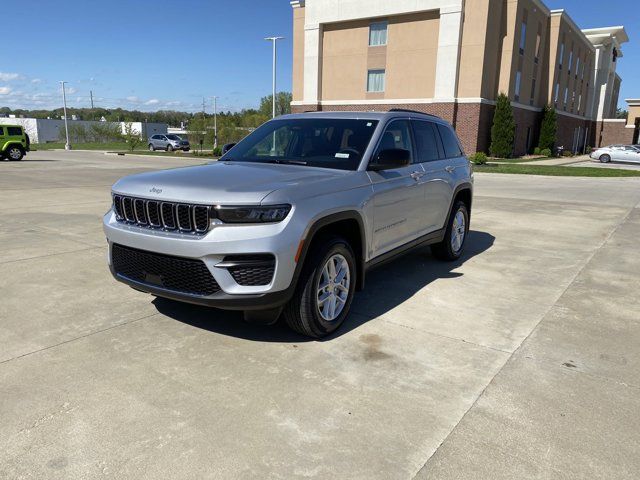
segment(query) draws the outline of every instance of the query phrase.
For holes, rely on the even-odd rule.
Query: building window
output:
[[[516,71],[515,84],[515,101],[519,101],[520,92],[521,88],[521,76],[522,76],[520,71]]]
[[[564,56],[564,49],[565,47],[563,42],[560,47],[559,60],[559,68],[562,69],[563,60]]]
[[[563,100],[564,107],[565,112],[567,108],[568,98],[568,87],[565,87],[564,96],[564,102]]]
[[[559,88],[560,86],[558,82],[555,87],[554,96],[554,103],[557,107],[559,96]]]
[[[580,93],[578,97],[578,105],[577,110],[578,108],[578,113],[580,113],[582,104],[582,93]]]
[[[385,86],[385,70],[368,70],[367,87],[367,92],[384,92]]]
[[[575,69],[576,75],[576,79],[580,70],[580,56],[578,56],[576,60],[576,71]]]
[[[571,72],[572,65],[573,61],[573,51],[571,50],[569,54],[568,69],[568,74],[572,73]]]
[[[534,79],[533,77],[531,87],[530,101],[530,105],[534,105],[535,99],[536,81],[535,77]]]
[[[534,62],[537,63],[539,62],[541,44],[541,40],[542,28],[541,24],[539,21],[536,39],[535,54]]]
[[[388,33],[388,21],[383,21],[381,22],[375,22],[370,24],[369,41],[369,46],[382,46],[387,45]]]
[[[519,52],[522,56],[523,55],[525,50],[526,44],[527,26],[526,22],[523,21],[521,25],[521,32],[520,39]]]

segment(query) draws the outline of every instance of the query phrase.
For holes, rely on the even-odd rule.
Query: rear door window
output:
[[[421,163],[439,160],[441,156],[441,149],[439,137],[435,126],[432,122],[422,121],[414,121],[412,122],[414,129],[417,151],[417,158],[416,162]]]
[[[22,136],[22,129],[19,127],[7,127],[7,131],[9,136]]]
[[[439,130],[443,145],[446,158],[452,158],[459,157],[463,155],[460,145],[456,136],[453,132],[451,128],[440,124],[437,125],[438,131]]]

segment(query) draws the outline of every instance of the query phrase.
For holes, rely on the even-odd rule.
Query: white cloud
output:
[[[136,96],[129,96],[125,98],[127,99],[126,100],[133,103],[137,103],[141,100]]]
[[[70,95],[77,93],[77,89],[76,89],[72,87],[67,87],[66,89],[66,93]]]
[[[145,105],[155,105],[161,102],[159,100],[154,98],[155,99],[151,99],[145,102]]]
[[[7,87],[0,87],[0,95],[7,95],[11,92],[11,88]]]
[[[16,73],[8,73],[0,72],[0,81],[10,81],[19,79],[23,78],[20,74]]]
[[[35,78],[31,80],[31,83],[34,84],[38,84],[42,83],[42,80],[39,78]]]

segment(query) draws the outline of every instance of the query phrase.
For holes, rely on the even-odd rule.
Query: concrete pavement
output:
[[[640,359],[637,346],[640,334],[637,239],[640,235],[640,180],[478,174],[467,255],[453,265],[438,263],[427,253],[419,251],[371,273],[366,290],[357,297],[350,320],[335,337],[319,343],[297,336],[282,326],[258,327],[243,324],[240,315],[157,300],[114,282],[107,270],[100,218],[110,205],[109,186],[120,176],[149,169],[174,167],[198,161],[154,157],[112,156],[83,152],[35,152],[19,163],[0,163],[0,478],[381,478],[385,479],[438,478],[638,478],[639,461]]]

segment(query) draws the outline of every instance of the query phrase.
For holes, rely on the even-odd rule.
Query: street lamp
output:
[[[277,48],[276,44],[278,40],[284,39],[284,37],[275,36],[273,37],[266,37],[265,40],[272,42],[273,46],[273,69],[272,76],[273,74],[272,95],[272,117],[275,118],[276,114],[276,70]]]
[[[217,121],[217,100],[218,96],[213,96],[212,99],[213,99],[214,119],[214,149],[216,149],[218,145]]]
[[[67,114],[66,103],[66,98],[65,85],[66,81],[60,81],[62,89],[63,101],[63,105],[64,119],[66,139],[65,150],[71,150],[71,145],[69,139],[69,134]]]

